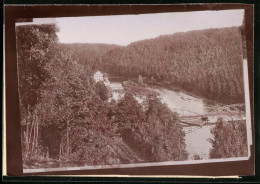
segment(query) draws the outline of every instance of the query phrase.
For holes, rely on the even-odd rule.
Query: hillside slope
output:
[[[232,27],[230,28],[212,29],[187,32],[161,36],[153,39],[144,40],[132,43],[126,47],[118,47],[105,53],[102,58],[102,68],[110,74],[126,77],[138,77],[139,74],[147,78],[145,80],[167,81],[168,87],[179,87],[201,96],[214,100],[226,103],[237,103],[244,102],[243,82],[242,61],[243,56],[242,53],[241,27]]]
[[[60,49],[67,51],[66,52],[71,54],[71,59],[77,62],[78,63],[82,64],[86,67],[88,67],[91,69],[96,69],[98,65],[100,65],[101,58],[103,54],[109,51],[118,47],[120,47],[116,45],[106,44],[97,43],[93,44],[89,43],[75,43],[67,44],[61,43],[60,45]]]

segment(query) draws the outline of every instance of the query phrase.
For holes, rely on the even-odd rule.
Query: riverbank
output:
[[[227,104],[212,100],[200,95],[194,93],[190,91],[189,91],[177,86],[169,86],[168,82],[166,81],[158,82],[154,80],[149,80],[146,78],[144,78],[143,83],[151,87],[159,89],[163,88],[174,91],[178,93],[184,93],[195,98],[198,98],[203,99],[204,102],[209,105],[215,105],[222,106],[227,105]],[[110,82],[117,82],[122,83],[125,81],[131,80],[132,81],[136,83],[138,82],[138,78],[136,77],[137,78],[132,77],[128,78],[122,77],[113,76],[109,77]]]

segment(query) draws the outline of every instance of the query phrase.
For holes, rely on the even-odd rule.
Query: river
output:
[[[178,92],[166,89],[161,88],[159,89],[153,89],[159,93],[162,100],[173,112],[177,112],[181,116],[190,116],[207,114],[210,110],[215,107],[213,102],[209,103],[202,98],[196,96],[192,96],[183,92]],[[211,147],[211,143],[208,140],[213,137],[210,131],[215,125],[208,125],[206,126],[199,127],[195,126],[189,127],[185,127],[184,130],[186,132],[185,141],[187,150],[189,154],[189,159],[193,159],[193,155],[197,155],[202,159],[209,159],[209,152]],[[216,120],[211,119],[212,122]]]

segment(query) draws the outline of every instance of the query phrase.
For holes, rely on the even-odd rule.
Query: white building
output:
[[[110,81],[108,80],[108,76],[103,74],[102,72],[98,71],[97,71],[93,74],[93,78],[96,83],[100,81],[103,81],[105,86],[110,86]]]
[[[104,81],[104,77],[102,73],[99,71],[98,71],[93,74],[93,78],[96,83],[100,81]]]

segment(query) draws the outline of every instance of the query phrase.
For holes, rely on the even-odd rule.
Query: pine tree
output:
[[[247,148],[247,141],[246,130],[245,121],[239,122],[232,121],[230,122],[224,122],[223,119],[219,119],[216,126],[211,130],[213,137],[210,141],[212,145],[212,149],[210,151],[210,158],[214,159],[215,158],[224,158],[239,157],[243,157],[247,156],[248,151]]]

